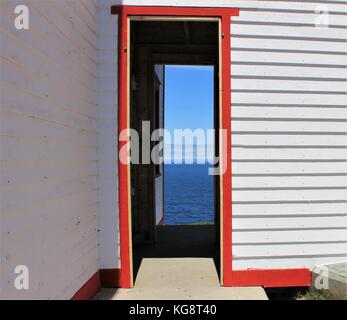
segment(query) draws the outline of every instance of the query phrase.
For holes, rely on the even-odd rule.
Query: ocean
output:
[[[212,166],[208,164],[166,164],[164,175],[164,208],[165,224],[170,225],[189,224],[201,222],[213,222],[214,218],[214,176],[208,175],[208,168]]]

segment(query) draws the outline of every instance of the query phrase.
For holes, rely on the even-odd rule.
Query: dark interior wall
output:
[[[132,60],[131,79],[131,126],[139,132],[140,138],[140,147],[139,152],[140,160],[140,164],[132,166],[132,195],[133,213],[132,217],[133,227],[134,242],[143,241],[153,241],[154,234],[151,226],[155,223],[154,219],[155,215],[154,168],[153,164],[144,164],[145,160],[142,156],[142,143],[148,142],[148,139],[142,139],[142,121],[150,121],[151,125],[154,121],[153,80],[154,74],[151,51],[147,46],[133,46],[134,52]],[[143,145],[146,148],[151,147]]]

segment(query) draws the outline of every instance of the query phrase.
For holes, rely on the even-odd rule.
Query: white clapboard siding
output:
[[[242,61],[246,61],[250,63],[278,63],[299,64],[322,64],[320,63],[328,64],[333,67],[336,66],[347,66],[347,55],[332,55],[324,53],[325,54],[312,54],[308,53],[302,54],[298,53],[294,54],[290,52],[270,52],[266,51],[266,53],[260,54],[256,51],[241,51],[235,50],[232,54],[233,61],[237,62]],[[238,29],[243,27],[243,25],[236,25],[238,26],[233,26],[233,30],[237,28]],[[347,30],[345,36],[347,38]],[[279,30],[281,28],[275,27]],[[291,40],[294,41],[300,41],[298,40]]]
[[[248,103],[269,104],[283,104],[306,105],[317,105],[340,106],[346,106],[346,95],[342,94],[337,95],[333,94],[318,92],[310,93],[312,92],[292,91],[276,90],[276,88],[272,88],[271,90],[259,92],[255,90],[251,96],[247,90],[243,92],[232,92],[232,103],[236,105]],[[278,75],[282,76],[284,71],[283,72],[279,71]],[[310,70],[309,66],[306,70]],[[234,82],[232,79],[232,83]]]
[[[311,229],[307,228],[307,229],[294,228],[290,230],[286,230],[280,229],[270,232],[266,230],[245,229],[244,231],[234,230],[233,236],[233,240],[235,243],[235,247],[233,247],[233,254],[237,256],[237,244],[251,243],[255,246],[259,245],[260,246],[264,243],[271,245],[275,243],[292,243],[294,244],[302,242],[320,243],[322,241],[346,241],[344,237],[346,233],[343,227],[336,227],[335,229],[331,228],[323,229],[324,228]],[[287,253],[282,252],[281,257]],[[346,253],[341,251],[341,255]],[[250,259],[253,257],[247,257]]]
[[[96,9],[92,0],[76,1],[29,1],[5,0],[0,2],[0,53],[1,75],[0,81],[1,99],[0,113],[1,181],[0,239],[1,243],[0,276],[0,298],[29,299],[69,299],[98,271],[97,170],[97,105],[96,96],[97,62]],[[16,290],[13,285],[15,265],[27,265],[30,272],[30,290]],[[14,25],[14,7],[23,3],[29,7],[30,30],[15,30]]]
[[[242,117],[242,118],[247,117],[251,113],[253,117],[264,117],[264,115],[270,118],[278,118],[285,117],[291,119],[299,118],[303,118],[312,119],[313,113],[316,118],[324,120],[324,119],[345,120],[347,126],[347,108],[320,107],[312,108],[312,107],[277,105],[260,107],[262,106],[254,106],[249,105],[247,108],[243,107],[237,107],[237,106],[233,108],[233,117],[237,118]]]
[[[235,200],[233,201],[236,203],[262,203],[263,201],[268,202],[275,202],[275,203],[283,201],[283,202],[302,201],[322,201],[323,199],[327,201],[344,201],[345,199],[347,204],[347,189],[343,190],[324,190],[324,198],[322,198],[322,190],[319,189],[315,190],[306,190],[300,190],[300,197],[298,197],[298,190],[262,190],[240,191],[234,191],[233,195]],[[252,200],[250,202],[250,195]]]
[[[295,229],[301,230],[302,229],[322,229],[336,228],[336,225],[342,226],[346,225],[347,221],[347,215],[341,217],[339,216],[335,217],[331,216],[299,217],[293,216],[295,217],[267,217],[253,218],[252,221],[248,221],[245,219],[235,219],[233,227],[236,231],[239,230],[248,230],[246,229],[263,231],[269,229],[276,229],[280,230]]]
[[[115,3],[111,0],[98,1],[98,26],[97,37],[98,41],[97,62],[97,90],[98,112],[97,126],[98,134],[98,204],[99,238],[99,267],[102,269],[120,268],[119,245],[118,200],[118,169],[117,136],[118,124],[117,115],[118,89],[117,80],[118,76],[117,47],[117,41],[118,17],[114,15],[110,15],[110,7]]]
[[[336,160],[346,160],[346,149],[338,147],[339,148],[327,148],[323,149],[316,146],[312,146],[304,145],[304,147],[300,148],[297,146],[289,146],[289,148],[280,148],[277,146],[270,148],[262,147],[258,148],[235,146],[234,144],[233,153],[233,159],[237,161],[244,160],[267,160],[271,159],[278,160],[286,160],[287,163],[294,162],[301,159],[303,163],[307,160],[317,160],[321,161],[331,159],[332,167]],[[238,176],[238,172],[233,172],[234,176]],[[347,173],[345,172],[339,172],[342,173]],[[288,161],[292,159],[292,161]]]
[[[335,135],[337,136],[329,135],[321,136],[319,140],[314,136],[310,135],[273,135],[269,134],[255,135],[246,134],[244,135],[235,135],[233,138],[233,144],[246,145],[252,140],[252,145],[283,146],[283,139],[286,139],[286,143],[289,145],[303,145],[320,146],[329,145],[345,147],[347,143],[347,135]]]
[[[327,243],[309,244],[306,243],[293,245],[293,244],[273,244],[265,246],[265,250],[261,250],[258,246],[251,245],[247,245],[237,246],[239,254],[236,258],[246,257],[250,254],[257,256],[259,255],[268,256],[280,255],[284,252],[291,256],[299,254],[300,255],[313,255],[339,254],[342,252],[347,250],[347,242],[334,242],[333,248],[331,248],[331,243]]]
[[[329,81],[340,82],[346,82],[346,68],[338,67],[321,67],[317,66],[313,67],[301,66],[294,66],[272,65],[263,65],[259,64],[255,65],[249,65],[239,64],[235,63],[231,68],[231,72],[233,79],[245,78],[251,75],[256,78],[263,77],[280,77],[280,79],[290,79],[293,81],[301,81],[301,79],[308,80],[313,80],[329,82]],[[310,68],[310,75],[307,74],[307,68]],[[344,44],[343,50],[347,50],[346,49],[347,44]],[[267,52],[264,50],[259,50],[258,52]],[[276,47],[276,43],[274,46]]]
[[[274,12],[263,12],[261,16],[259,16],[258,12],[252,11],[244,11],[241,16],[233,18],[234,22],[242,23],[265,24],[276,24],[280,26],[285,25],[290,25],[295,24],[299,27],[303,27],[309,25],[311,26],[320,21],[319,18],[322,16],[318,13],[312,12],[304,14],[287,12],[286,14]],[[331,22],[335,28],[343,28],[346,24],[345,15],[342,13],[335,15]],[[345,2],[344,0],[340,2]]]
[[[259,117],[254,117],[250,113],[247,120],[247,117],[233,119],[233,123],[232,130],[239,134],[242,132],[259,131],[264,132],[267,134],[271,133],[276,134],[280,133],[301,134],[317,133],[317,135],[324,135],[336,133],[345,134],[347,127],[347,122],[342,119],[342,121],[334,121],[333,119],[329,121],[319,118],[302,118],[298,117],[294,118],[276,117]],[[265,96],[268,93],[264,92]],[[270,91],[268,95],[272,94]],[[252,126],[249,126],[251,122]]]
[[[294,21],[289,25],[285,25],[279,26],[274,23],[269,25],[258,23],[254,23],[250,21],[246,24],[240,24],[239,20],[240,18],[235,18],[235,23],[232,23],[232,31],[236,37],[243,35],[252,36],[257,37],[255,36],[278,37],[291,37],[300,39],[301,37],[306,38],[310,38],[310,40],[315,40],[322,41],[322,38],[328,38],[327,42],[344,41],[347,35],[347,29],[337,28],[316,28],[313,24],[308,26],[298,27]],[[296,57],[292,57],[293,59]],[[241,17],[242,20],[242,13]]]
[[[233,176],[233,189],[236,190],[242,189],[243,190],[261,188],[259,189],[268,188],[272,188],[288,190],[293,189],[301,190],[301,188],[310,189],[320,188],[321,189],[343,188],[347,188],[346,181],[346,177],[345,173],[340,175],[330,175],[324,176],[320,175],[310,176],[300,176],[300,181],[298,182],[298,176],[287,176],[285,180],[278,176],[263,176],[259,177],[255,176],[247,176],[249,177],[241,176]]]
[[[334,162],[334,166],[329,162],[296,162],[292,161],[292,163],[288,162],[255,162],[251,163],[243,162],[239,162],[233,163],[232,168],[232,172],[236,174],[246,174],[250,175],[255,174],[308,174],[314,174],[318,175],[322,173],[327,174],[338,172],[346,172],[347,168],[347,162]]]
[[[345,214],[346,210],[346,200],[337,199],[336,201],[327,200],[323,198],[319,200],[314,200],[306,201],[308,200],[285,201],[256,201],[243,203],[237,202],[237,199],[233,198],[233,213],[234,217],[245,216],[248,220],[247,216],[280,215],[314,215]],[[298,193],[302,192],[298,189]],[[321,192],[324,193],[325,189]]]
[[[274,77],[264,77],[256,78],[256,76],[253,78],[249,78],[241,77],[241,79],[236,76],[233,82],[233,91],[237,92],[240,90],[247,90],[248,92],[251,90],[271,90],[275,87],[277,91],[287,91],[295,93],[295,91],[318,92],[323,92],[327,94],[339,94],[347,96],[346,92],[347,88],[347,81],[326,81],[308,80],[304,79],[294,80],[290,77],[288,80],[284,77],[279,76],[278,78]],[[286,58],[284,58],[278,58],[282,60]],[[268,60],[272,57],[267,57]],[[236,81],[241,80],[243,81]]]
[[[232,30],[231,48],[232,60],[232,156],[235,161],[232,165],[233,236],[233,269],[263,268],[267,269],[312,267],[316,264],[346,260],[347,256],[347,142],[347,106],[346,102],[347,86],[347,31],[345,15],[347,7],[346,2],[330,4],[326,1],[318,3],[310,2],[254,1],[252,9],[251,1],[245,1],[241,6],[240,16],[231,19]],[[335,14],[329,14],[329,28],[315,28],[318,14],[313,11],[317,5],[325,6]]]

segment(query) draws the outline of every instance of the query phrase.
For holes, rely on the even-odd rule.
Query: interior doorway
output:
[[[212,224],[206,225],[166,226],[164,214],[164,192],[165,166],[161,163],[156,163],[145,154],[147,150],[151,150],[160,144],[160,137],[157,142],[149,139],[155,130],[165,128],[164,118],[165,102],[165,65],[181,65],[212,66],[214,71],[213,76],[213,117],[211,121],[215,130],[213,153],[216,159],[219,155],[219,139],[218,130],[220,126],[220,22],[218,18],[181,19],[157,19],[142,17],[135,17],[130,20],[129,26],[130,32],[129,42],[130,48],[129,61],[130,65],[129,90],[130,127],[139,133],[138,163],[132,163],[130,167],[131,209],[131,230],[133,273],[135,278],[143,258],[209,257],[214,259],[216,270],[220,270],[221,235],[220,202],[220,180],[218,175],[213,176],[213,193],[214,203]]]

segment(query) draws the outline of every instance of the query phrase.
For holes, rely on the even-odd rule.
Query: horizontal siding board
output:
[[[248,175],[257,174],[300,174],[318,174],[328,173],[345,172],[347,177],[347,160],[344,162],[337,162],[332,165],[331,162],[316,162],[306,163],[290,162],[290,161],[282,163],[272,162],[274,163],[269,162],[263,163],[259,162],[253,163],[233,163],[232,168],[232,172],[236,174],[250,174]]]
[[[238,161],[239,160],[252,159],[256,160],[269,159],[274,159],[278,160],[291,159],[303,160],[310,159],[322,160],[331,159],[342,160],[346,160],[346,149],[333,149],[329,148],[323,149],[315,146],[315,147],[310,149],[306,148],[279,148],[275,146],[272,148],[237,148],[233,148],[233,159]],[[346,172],[341,172],[336,171],[336,172],[342,174]],[[235,172],[232,174],[236,175],[239,173]],[[331,163],[336,163],[332,161]],[[320,174],[315,174],[318,176]]]
[[[231,95],[233,104],[246,103],[281,104],[285,103],[286,104],[317,105],[321,104],[326,105],[333,105],[346,106],[346,96],[341,94],[340,95],[316,93],[308,93],[296,92],[285,94],[274,90],[266,92],[261,93],[249,91],[245,92],[234,92],[233,89]],[[283,73],[279,73],[280,76]]]
[[[292,202],[292,203],[285,202],[273,203],[266,203],[264,199],[263,203],[256,202],[252,204],[233,204],[233,215],[240,216],[240,215],[251,216],[257,215],[261,216],[268,215],[304,215],[308,214],[311,215],[315,214],[319,215],[330,214],[345,214],[347,210],[347,206],[345,202],[334,202],[328,201],[324,202],[323,198],[319,203],[309,203],[304,201],[301,203]],[[269,234],[271,235],[271,231]]]
[[[260,24],[263,23],[274,23],[299,24],[309,24],[314,25],[322,17],[320,13],[309,13],[305,14],[293,13],[287,12],[286,14],[275,12],[264,12],[260,15],[257,11],[241,11],[240,16],[232,18],[233,23],[238,22],[250,23],[255,22]],[[336,26],[347,26],[345,15],[341,14],[339,15],[333,15],[329,16],[329,24]]]
[[[286,177],[286,179],[282,179],[282,177],[240,177],[234,176],[232,179],[232,185],[233,189],[240,188],[302,188],[322,188],[336,188],[347,187],[347,179],[345,175],[339,176],[316,176],[300,177],[299,181],[297,177]]]
[[[316,54],[305,54],[285,52],[265,52],[243,51],[232,51],[232,58],[234,62],[242,61],[274,64],[278,63],[297,64],[303,65],[308,64],[326,64],[332,66],[347,66],[347,55],[340,55]]]
[[[322,121],[318,118],[310,118],[310,122],[308,119],[294,118],[288,118],[282,117],[282,119],[273,117],[263,118],[253,118],[251,113],[249,116],[249,120],[239,119],[232,118],[233,124],[232,131],[237,134],[244,132],[245,133],[257,131],[265,132],[267,134],[275,134],[279,133],[290,134],[305,134],[314,133],[314,135],[324,135],[337,133],[346,134],[347,122],[339,122],[333,121],[327,122],[326,120]]]
[[[341,228],[341,226],[345,226],[347,222],[347,212],[346,215],[341,217],[326,216],[311,217],[307,216],[299,217],[264,217],[254,218],[250,221],[242,218],[233,218],[233,227],[238,233],[241,229],[246,231],[250,229],[262,231],[267,229],[276,230],[273,232],[279,232],[280,230],[295,229],[299,230],[303,229],[332,228]],[[323,240],[327,241],[330,239],[322,239]]]
[[[300,118],[301,119],[312,119],[312,116],[319,119],[343,119],[347,121],[347,107],[343,108],[335,108],[331,107],[327,108],[321,107],[310,107],[306,108],[303,106],[299,107],[291,106],[288,107],[279,105],[278,106],[274,105],[275,106],[265,107],[258,106],[252,107],[253,106],[245,107],[233,107],[233,117],[237,118],[241,117],[245,117],[249,116],[262,118],[266,117],[273,118],[277,118],[286,117],[290,119]]]
[[[263,231],[234,231],[233,234],[233,243],[237,244],[242,243],[250,243],[248,242],[257,243],[267,243],[271,244],[273,242],[277,243],[278,242],[293,243],[323,241],[324,239],[330,241],[346,241],[347,238],[346,231],[341,228],[339,229],[330,229],[324,230],[318,229],[314,230],[305,230],[305,231],[297,229],[289,230],[280,230],[271,232]]]
[[[271,257],[275,255],[278,256],[285,254],[290,256],[311,255],[332,254],[340,254],[344,251],[347,252],[347,242],[330,243],[329,242],[325,243],[308,243],[292,245],[294,244],[275,244],[257,246],[253,245],[249,245],[235,246],[233,254],[234,254],[235,258],[249,257],[262,256],[267,256]]]
[[[339,81],[320,81],[316,80],[312,81],[311,80],[291,79],[286,78],[286,76],[279,76],[279,80],[274,77],[259,77],[258,79],[253,76],[248,76],[246,80],[241,78],[238,82],[237,80],[237,76],[234,80],[233,85],[233,91],[244,90],[244,89],[249,91],[256,90],[269,90],[290,91],[294,92],[296,91],[317,92],[322,91],[331,94],[347,95],[347,80]]]
[[[347,193],[347,189],[343,190],[321,190],[316,190],[266,190],[236,191],[232,191],[232,197],[234,202],[238,202],[240,201],[245,203],[257,201],[294,201],[298,200],[300,201],[305,200],[309,201],[314,200],[325,200],[338,201],[347,200]],[[251,223],[255,223],[253,219]],[[345,221],[345,225],[347,225],[347,221]],[[346,202],[346,210],[347,208],[347,201]]]
[[[246,25],[234,23],[232,21],[232,33],[234,37],[238,37],[240,35],[255,36],[253,37],[265,35],[268,37],[297,37],[298,39],[303,38],[309,38],[314,40],[321,41],[327,39],[326,42],[333,41],[337,41],[346,42],[347,34],[347,29],[333,28],[317,28],[313,25],[308,27],[298,27],[297,25],[289,26],[277,26],[257,24],[251,25],[253,24]]]
[[[306,78],[321,81],[331,81],[331,79],[336,80],[346,81],[347,77],[346,74],[347,68],[342,68],[332,67],[328,68],[320,67],[314,67],[296,66],[298,67],[288,66],[264,65],[240,65],[234,64],[231,70],[232,78],[243,76],[266,77],[293,77],[299,81]]]
[[[232,140],[234,145],[246,145],[250,143],[253,145],[258,145],[279,146],[283,145],[283,140],[289,145],[294,145],[303,146],[307,145],[316,146],[347,146],[347,135],[323,135],[319,136],[315,135],[272,135],[270,132],[269,134],[257,135],[244,134],[240,135],[233,135]],[[235,106],[234,112],[235,114],[237,108]]]

